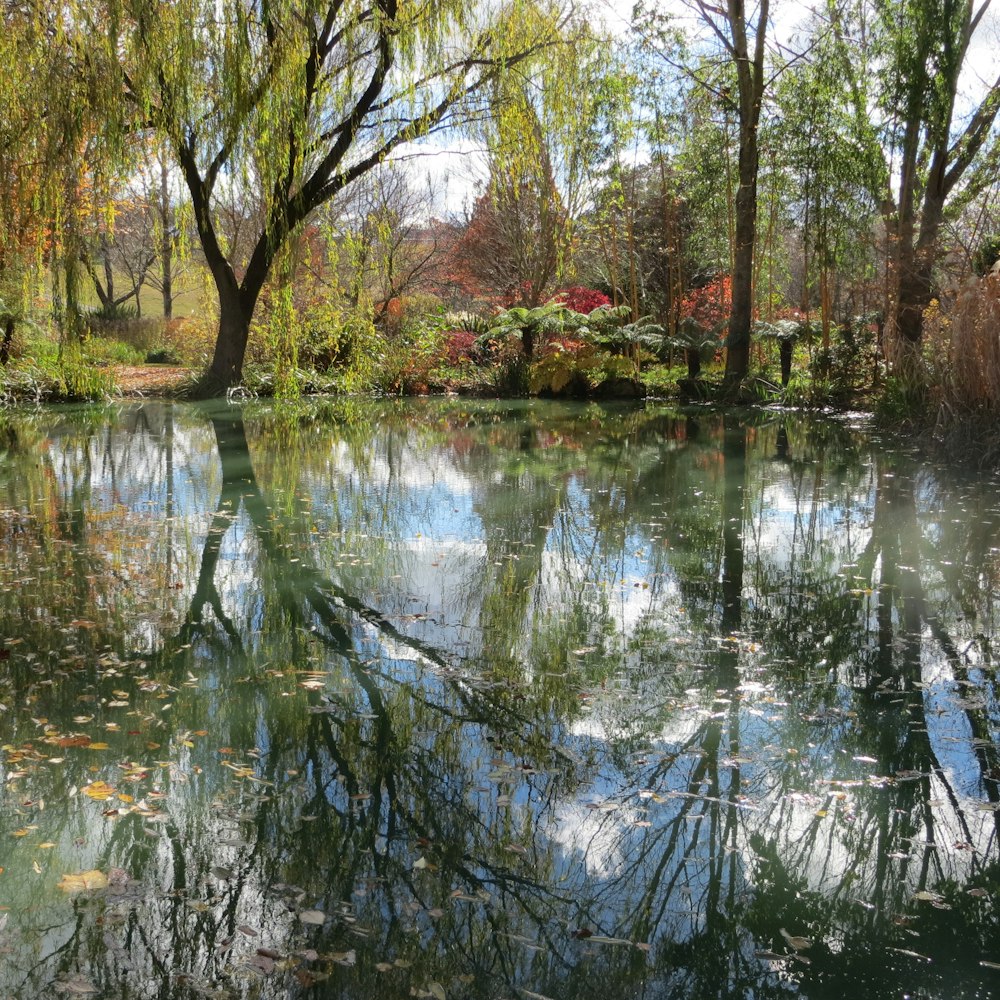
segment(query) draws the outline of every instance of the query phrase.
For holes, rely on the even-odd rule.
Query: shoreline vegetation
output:
[[[990,468],[1000,463],[1000,274],[992,257],[972,276],[931,302],[924,312],[920,350],[904,352],[886,336],[882,313],[869,313],[831,324],[793,312],[772,322],[754,320],[748,374],[734,385],[727,373],[728,278],[716,279],[684,298],[678,323],[658,322],[596,289],[578,286],[559,291],[536,307],[486,301],[469,310],[448,309],[441,296],[418,295],[394,297],[380,311],[322,298],[314,287],[289,286],[287,295],[271,293],[251,331],[241,382],[227,390],[210,381],[210,360],[219,320],[209,301],[178,318],[140,317],[129,309],[81,311],[73,338],[68,338],[51,302],[43,298],[8,325],[7,360],[0,367],[0,405],[113,400],[119,398],[274,398],[280,401],[320,395],[420,396],[445,394],[491,398],[651,399],[720,406],[764,406],[872,414],[877,431],[904,436],[928,453],[959,464]]]
[[[838,330],[838,347],[823,349],[819,337],[799,329],[784,338],[765,332],[754,347],[752,371],[735,395],[727,391],[723,349],[718,338],[705,338],[695,368],[681,338],[668,338],[650,324],[622,334],[627,316],[605,307],[602,315],[575,314],[562,310],[559,327],[535,330],[534,361],[526,361],[523,327],[511,326],[509,309],[500,323],[477,323],[481,333],[445,329],[454,323],[438,317],[413,331],[384,336],[381,351],[347,350],[323,371],[316,364],[290,367],[271,358],[265,330],[246,367],[242,384],[227,393],[232,399],[274,398],[280,401],[326,395],[417,396],[447,395],[486,398],[540,397],[599,400],[666,400],[683,404],[760,406],[871,414],[877,430],[907,437],[927,453],[986,469],[1000,463],[1000,383],[992,350],[992,314],[1000,278],[992,275],[980,288],[966,287],[943,312],[938,302],[927,316],[927,350],[919,368],[908,381],[892,374],[879,349],[876,323]],[[206,337],[195,320],[99,323],[71,350],[37,324],[0,373],[0,408],[28,404],[147,399],[191,400],[211,396],[204,383],[204,356],[196,353]],[[969,355],[958,364],[959,348]],[[525,309],[514,314],[523,324]],[[372,328],[372,343],[381,336]]]

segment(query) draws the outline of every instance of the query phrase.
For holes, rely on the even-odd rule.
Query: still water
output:
[[[0,414],[0,997],[200,998],[372,997],[489,998],[968,998],[1000,995],[1000,710],[994,654],[1000,610],[1000,484],[957,477],[877,444],[861,427],[783,415],[685,415],[665,407],[447,401],[194,406],[160,403]]]

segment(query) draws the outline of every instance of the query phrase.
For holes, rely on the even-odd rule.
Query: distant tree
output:
[[[340,284],[356,302],[362,294],[372,305],[377,319],[388,317],[392,300],[423,291],[433,291],[437,269],[448,242],[445,231],[433,221],[436,193],[429,180],[422,184],[407,164],[397,161],[388,161],[369,173],[324,207],[319,216],[321,227],[332,244]]]
[[[545,301],[554,286],[565,256],[570,219],[555,177],[548,141],[538,112],[527,93],[523,80],[497,89],[494,94],[494,118],[500,125],[487,129],[485,138],[490,147],[487,189],[476,199],[456,252],[465,259],[465,266],[487,295],[506,304],[533,308]]]

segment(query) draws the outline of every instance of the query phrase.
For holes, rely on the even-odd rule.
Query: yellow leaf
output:
[[[73,874],[64,874],[57,887],[67,892],[76,892],[107,888],[109,883],[106,875],[97,869]]]
[[[84,787],[83,792],[90,798],[100,801],[106,800],[115,794],[115,788],[102,781],[96,781]]]
[[[88,748],[92,750],[104,750],[109,749],[109,745],[105,742],[91,742]]]

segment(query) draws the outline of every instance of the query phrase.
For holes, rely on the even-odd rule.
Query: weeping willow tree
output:
[[[97,179],[87,162],[100,102],[86,94],[70,40],[72,32],[69,19],[60,5],[0,4],[0,168],[0,365],[6,364],[11,355],[16,325],[27,311],[36,277],[47,260],[52,266],[55,298],[65,304],[64,315],[76,316],[76,244],[73,237]]]
[[[196,231],[219,298],[219,329],[205,388],[219,392],[240,381],[252,315],[273,264],[291,235],[313,211],[380,164],[398,148],[426,136],[459,128],[486,111],[495,82],[516,67],[523,68],[566,36],[568,17],[549,0],[517,0],[471,5],[460,0],[227,0],[177,0],[170,5],[152,0],[103,0],[87,5],[93,21],[89,37],[103,40],[91,61],[103,79],[117,81],[137,127],[158,131],[170,142],[189,190]],[[260,223],[245,267],[238,267],[219,231],[214,205],[227,185],[248,184],[260,200]]]

